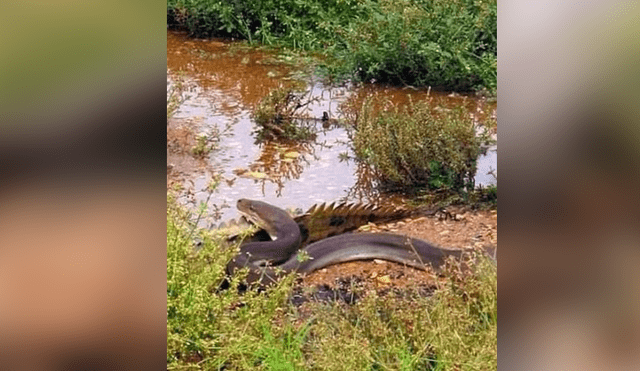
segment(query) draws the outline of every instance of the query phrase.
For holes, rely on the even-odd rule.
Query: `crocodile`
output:
[[[370,223],[386,223],[417,216],[429,216],[440,212],[448,215],[447,211],[441,208],[436,209],[418,208],[409,209],[392,206],[384,206],[372,204],[352,203],[342,203],[338,204],[334,203],[328,204],[324,203],[313,205],[304,213],[291,217],[298,225],[301,237],[300,248],[317,241],[330,237],[350,232]],[[264,227],[263,221],[249,210],[250,200],[239,200],[238,209],[244,214],[240,219],[221,224],[220,228],[229,226],[238,226],[245,225],[249,222],[262,227],[252,237],[255,241],[268,240],[267,234],[275,237],[275,232]],[[230,237],[228,241],[235,241],[240,237],[237,233]],[[269,209],[263,207],[263,216],[269,213]],[[258,201],[253,201],[255,206]]]
[[[471,250],[449,249],[435,246],[422,240],[389,233],[355,234],[351,233],[341,234],[315,241],[311,238],[307,238],[308,245],[301,249],[301,243],[304,239],[300,233],[300,224],[288,215],[286,211],[264,202],[241,199],[237,205],[239,210],[267,230],[269,234],[278,237],[275,241],[262,241],[253,239],[241,245],[239,254],[227,264],[227,272],[231,274],[244,267],[249,267],[247,282],[257,282],[264,285],[274,282],[282,275],[290,272],[309,273],[329,265],[356,260],[373,259],[383,259],[422,269],[430,266],[437,270],[443,265],[447,257],[452,256],[459,259]],[[331,215],[340,216],[367,214],[364,210],[372,211],[374,208],[330,205],[320,207],[319,215],[323,215],[323,211],[329,210]],[[311,209],[307,214],[314,215],[315,208]],[[341,210],[341,213],[332,213],[336,210]],[[341,226],[346,223],[337,223]]]

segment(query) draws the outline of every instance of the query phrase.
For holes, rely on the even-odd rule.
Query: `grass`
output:
[[[167,249],[168,259],[167,282],[167,369],[214,370],[495,370],[497,366],[497,278],[495,266],[483,260],[474,274],[462,275],[453,264],[432,296],[423,296],[417,288],[383,294],[376,292],[359,292],[360,300],[350,305],[338,302],[309,302],[295,307],[289,300],[294,284],[293,275],[260,293],[252,289],[242,294],[235,290],[216,290],[224,278],[224,267],[236,250],[222,246],[217,235],[194,228],[193,216],[177,206],[173,199],[169,198],[167,216]],[[203,240],[202,248],[195,252],[192,246],[196,235]],[[241,275],[232,279],[232,287],[241,280]]]
[[[192,35],[199,37],[233,37],[264,45],[283,47],[291,50],[312,52],[320,56],[317,62],[322,73],[331,78],[381,82],[395,85],[428,86],[447,90],[466,91],[484,90],[495,93],[497,85],[497,1],[460,0],[456,1],[442,0],[264,0],[251,2],[202,0],[168,0],[167,20],[170,27],[187,29]]]

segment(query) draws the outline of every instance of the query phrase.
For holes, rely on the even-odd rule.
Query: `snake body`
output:
[[[286,211],[264,202],[244,199],[240,199],[237,203],[237,208],[244,213],[247,218],[264,229],[272,236],[276,237],[276,241],[260,242],[250,242],[242,245],[240,251],[239,258],[244,256],[249,260],[254,263],[266,260],[274,264],[282,263],[291,257],[296,251],[300,245],[301,241],[301,235],[298,225],[289,215]]]
[[[330,265],[357,260],[378,259],[392,261],[425,270],[427,264],[436,269],[443,265],[448,256],[459,258],[469,250],[441,248],[419,239],[388,233],[358,234],[347,233],[323,239],[299,249],[301,238],[298,224],[282,209],[260,201],[241,199],[236,206],[250,219],[268,231],[270,235],[276,236],[276,241],[253,241],[241,245],[240,252],[227,266],[227,272],[231,274],[243,267],[249,267],[247,281],[268,284],[275,281],[279,276],[290,272],[309,273]]]

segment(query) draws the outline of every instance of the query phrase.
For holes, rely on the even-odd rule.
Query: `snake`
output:
[[[250,220],[268,232],[270,236],[275,236],[275,240],[265,241],[251,240],[240,245],[240,251],[227,265],[227,274],[232,275],[242,268],[248,268],[247,282],[268,285],[276,281],[283,275],[293,272],[306,274],[331,265],[352,261],[377,259],[391,261],[424,270],[429,266],[438,271],[449,257],[460,259],[472,249],[452,249],[435,246],[424,240],[391,233],[346,233],[320,240],[300,248],[301,236],[299,226],[286,211],[265,202],[240,198],[237,202],[237,208]],[[495,251],[488,251],[489,255],[495,255]]]

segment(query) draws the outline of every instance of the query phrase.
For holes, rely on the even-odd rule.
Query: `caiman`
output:
[[[440,268],[448,256],[460,257],[471,250],[449,249],[434,246],[422,240],[388,233],[360,234],[345,233],[371,221],[387,220],[413,214],[415,211],[410,210],[353,205],[325,206],[313,207],[306,213],[293,220],[286,211],[272,205],[259,201],[240,199],[237,204],[238,209],[250,220],[259,225],[271,235],[276,237],[276,241],[253,239],[241,245],[240,252],[227,266],[227,272],[231,274],[243,267],[249,267],[247,281],[268,284],[275,281],[279,275],[291,272],[307,273],[334,264],[356,260],[375,259],[387,260],[422,269],[429,265],[436,269]]]

